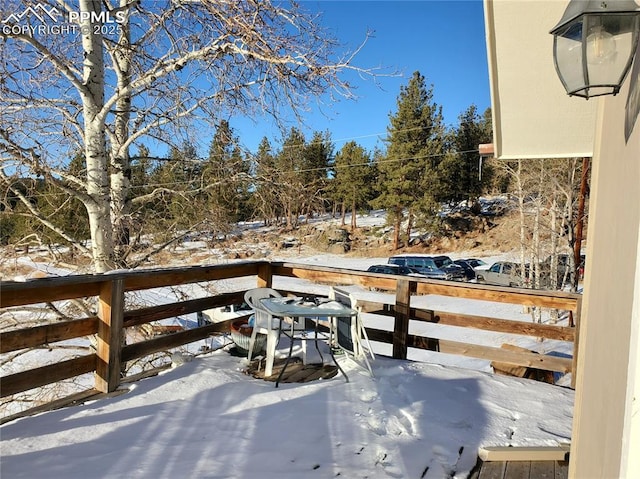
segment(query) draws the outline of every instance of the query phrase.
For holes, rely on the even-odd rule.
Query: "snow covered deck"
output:
[[[96,353],[7,373],[2,369],[2,395],[18,401],[40,385],[90,372],[96,377],[94,389],[76,394],[75,406],[7,422],[2,427],[2,472],[13,477],[35,477],[37,471],[47,470],[49,477],[95,476],[95,472],[123,477],[254,477],[378,477],[467,478],[476,465],[479,447],[503,446],[520,447],[558,446],[570,441],[574,390],[529,380],[496,375],[486,370],[474,370],[470,361],[497,362],[571,372],[572,360],[544,354],[509,351],[498,346],[519,337],[530,337],[531,343],[556,348],[561,341],[573,348],[576,329],[562,324],[536,324],[518,317],[523,304],[570,310],[578,321],[581,298],[577,295],[378,275],[360,271],[286,263],[249,262],[226,265],[44,279],[18,283],[2,283],[1,312],[13,312],[21,305],[66,300],[96,295],[100,306],[98,316],[53,322],[36,328],[0,332],[2,354],[32,347],[40,359],[52,352],[39,346],[78,340],[94,333],[100,338]],[[155,377],[138,376],[133,384],[120,376],[120,364],[159,352],[213,343],[225,330],[225,323],[202,326],[183,320],[186,329],[124,345],[119,342],[121,329],[195,314],[199,310],[236,303],[248,287],[270,285],[284,292],[320,294],[331,284],[341,284],[357,291],[365,311],[365,325],[370,339],[378,346],[373,377],[346,361],[349,383],[338,377],[275,387],[245,374],[246,359],[230,355],[224,347],[183,355],[185,359]],[[158,298],[163,290],[221,280],[230,290],[187,300],[182,289],[179,300],[125,310],[125,294]],[[493,343],[476,344],[483,336],[494,335]],[[105,391],[106,399],[96,400],[95,389]]]

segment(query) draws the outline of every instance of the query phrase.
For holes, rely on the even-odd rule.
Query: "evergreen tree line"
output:
[[[265,136],[255,153],[247,153],[227,120],[218,124],[205,157],[190,143],[172,147],[166,158],[156,158],[142,145],[132,157],[131,169],[125,174],[132,187],[132,213],[127,217],[129,237],[123,240],[132,250],[151,243],[166,245],[193,231],[219,235],[229,233],[236,222],[260,219],[269,224],[293,228],[310,216],[331,212],[344,218],[351,211],[351,228],[357,227],[356,212],[373,208],[385,209],[396,234],[395,244],[415,228],[438,229],[438,211],[442,203],[472,202],[495,186],[493,168],[485,165],[480,172],[478,144],[492,142],[490,109],[480,114],[474,104],[460,115],[458,125],[452,129],[445,126],[441,107],[433,100],[433,86],[427,85],[423,75],[416,71],[397,96],[397,110],[390,115],[384,150],[368,151],[355,141],[349,141],[336,151],[329,131],[315,132],[308,140],[299,128],[291,128],[278,146]],[[80,241],[90,237],[87,216],[80,201],[40,179],[22,180],[6,190],[1,206],[0,231],[2,244],[39,243],[48,245],[66,242],[47,226],[48,221]],[[67,168],[76,176],[86,175],[86,166],[82,155],[70,159]],[[21,194],[38,206],[38,216],[16,199]]]

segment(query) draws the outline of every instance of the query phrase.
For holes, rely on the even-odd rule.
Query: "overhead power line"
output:
[[[381,160],[376,161],[377,164],[386,164],[405,161],[423,159],[442,157],[448,154],[457,154],[478,153],[479,149],[472,149],[461,151],[450,151],[445,153],[425,155]],[[316,171],[330,171],[338,169],[342,169],[353,168],[372,165],[371,161],[357,164],[343,165],[335,165],[324,167],[302,169],[280,170],[279,171],[286,174],[291,173],[304,173]],[[147,183],[143,185],[132,185],[131,189],[156,188],[170,188],[180,186],[187,186],[198,182],[198,179],[181,181],[161,183]],[[36,192],[28,196],[36,198],[45,198],[68,197],[67,193],[46,193]],[[181,161],[179,160],[168,160],[171,161]]]

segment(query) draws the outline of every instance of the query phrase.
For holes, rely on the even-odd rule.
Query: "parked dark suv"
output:
[[[460,280],[464,279],[464,272],[461,267],[452,263],[452,261],[447,256],[435,256],[415,254],[404,254],[391,257],[388,261],[391,264],[395,264],[408,267],[415,270],[429,278],[435,279],[452,280]]]
[[[464,270],[461,266],[454,263],[449,256],[439,255],[441,256],[434,256],[433,258],[438,268],[446,272],[451,274],[453,280],[466,280],[466,274]]]
[[[415,276],[420,277],[426,277],[414,269],[394,264],[385,264],[383,265],[376,265],[370,266],[367,270],[367,272],[379,273],[384,274],[407,275]]]
[[[459,260],[454,260],[453,262],[458,265],[463,269],[465,273],[465,277],[467,280],[471,280],[475,279],[476,275],[474,268],[467,261],[458,259]]]

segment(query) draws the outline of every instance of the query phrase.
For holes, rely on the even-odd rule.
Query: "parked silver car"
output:
[[[489,268],[485,270],[476,270],[476,279],[478,283],[482,283],[501,286],[522,287],[529,287],[528,277],[523,282],[521,265],[517,263],[500,261],[495,263]]]

